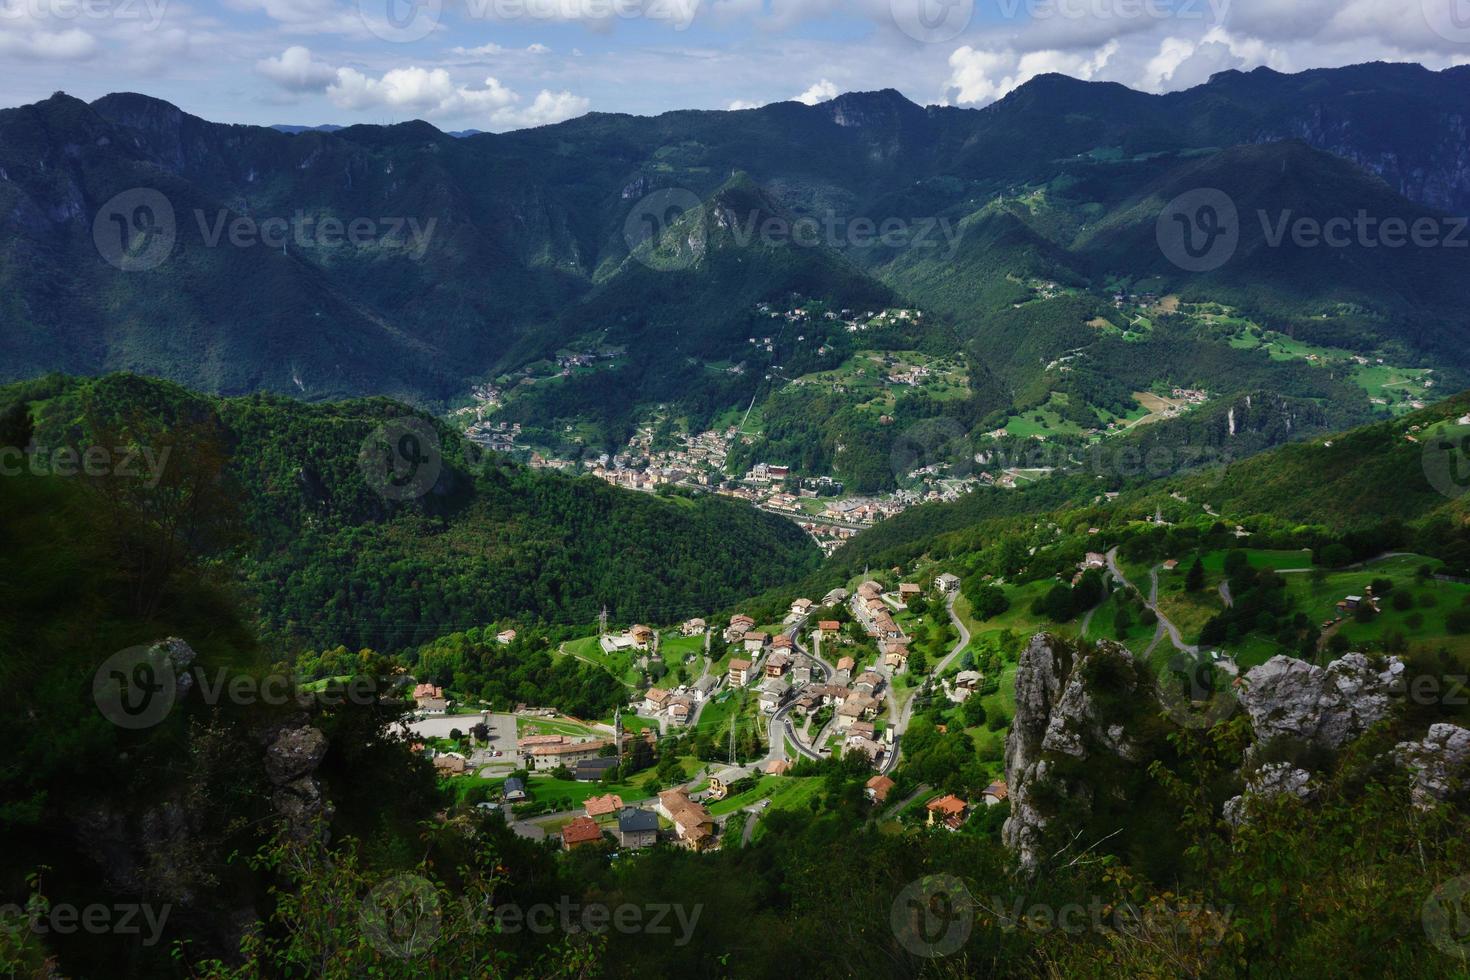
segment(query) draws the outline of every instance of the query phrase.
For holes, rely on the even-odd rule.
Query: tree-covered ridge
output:
[[[798,576],[815,565],[817,551],[793,524],[739,503],[707,496],[663,498],[617,490],[601,482],[529,470],[483,453],[427,417],[384,399],[311,406],[267,394],[223,400],[194,395],[174,385],[125,375],[92,380],[52,379],[6,389],[6,414],[28,430],[13,445],[90,445],[125,419],[149,440],[173,447],[175,468],[213,445],[222,456],[248,539],[214,554],[250,587],[266,629],[320,646],[338,643],[387,650],[415,645],[446,632],[495,621],[591,622],[604,605],[621,620],[672,621],[707,611]],[[411,418],[436,433],[442,468],[421,497],[387,499],[366,476],[360,454],[374,430]],[[210,442],[189,442],[202,427],[210,431]]]

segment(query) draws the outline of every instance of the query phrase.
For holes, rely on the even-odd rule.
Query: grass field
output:
[[[771,799],[771,810],[780,809],[793,810],[803,808],[808,805],[808,801],[821,790],[822,780],[815,778],[795,778],[787,776],[764,775],[759,778],[754,787],[741,794],[711,804],[708,809],[712,815],[719,816],[735,812],[764,799]]]

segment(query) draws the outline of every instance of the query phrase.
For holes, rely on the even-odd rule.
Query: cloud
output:
[[[262,59],[256,63],[255,70],[281,87],[294,92],[322,91],[337,78],[337,70],[324,62],[314,60],[311,50],[303,46],[293,46],[288,48],[278,57]]]
[[[734,111],[753,109],[759,108],[764,104],[757,101],[735,100],[728,104],[728,109]]]
[[[956,104],[985,104],[1003,97],[1037,76],[1049,73],[1059,73],[1086,80],[1092,79],[1106,68],[1118,52],[1119,44],[1116,40],[1107,42],[1092,53],[1055,50],[1044,50],[1019,53],[1010,49],[995,50],[977,49],[967,45],[955,50],[948,59],[951,71],[948,93]]]
[[[378,108],[417,113],[430,117],[463,117],[496,127],[514,128],[558,122],[585,113],[590,106],[590,100],[572,93],[541,90],[529,106],[520,106],[521,96],[493,77],[486,77],[480,86],[457,85],[444,68],[428,69],[416,67],[391,69],[380,78],[373,78],[353,68],[338,68],[335,81],[327,88],[328,97],[340,108],[357,110]]]
[[[496,43],[491,42],[480,46],[471,48],[461,46],[457,46],[450,49],[451,54],[462,56],[476,57],[494,55],[502,53],[507,49]]]
[[[810,106],[835,98],[839,93],[837,86],[828,79],[824,78],[796,97],[796,100]]]
[[[564,91],[558,92],[543,90],[538,93],[529,107],[519,110],[502,110],[492,119],[495,124],[515,128],[553,124],[585,114],[590,107],[590,99]]]
[[[88,59],[95,55],[99,49],[98,41],[88,32],[75,28],[61,31],[34,31],[22,33],[0,32],[0,51],[9,56],[24,60],[75,61]]]

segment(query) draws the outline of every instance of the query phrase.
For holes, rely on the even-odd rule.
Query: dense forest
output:
[[[319,648],[339,643],[390,652],[460,629],[499,621],[589,623],[605,605],[619,620],[677,621],[792,579],[815,567],[819,552],[792,523],[716,496],[662,498],[625,492],[590,478],[576,480],[523,468],[465,443],[443,426],[385,399],[310,406],[268,394],[216,401],[168,384],[125,375],[84,381],[56,377],[0,391],[5,444],[51,452],[67,447],[139,445],[153,449],[165,481],[192,509],[191,542],[230,570],[252,592],[265,631]],[[384,488],[363,455],[387,433],[413,437],[424,456],[413,486]],[[206,465],[219,472],[220,487],[207,498],[189,493]],[[107,474],[89,479],[103,489],[128,494],[133,482]]]

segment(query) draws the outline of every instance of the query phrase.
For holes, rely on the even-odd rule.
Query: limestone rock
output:
[[[1424,738],[1417,742],[1401,742],[1395,749],[1396,762],[1414,773],[1414,783],[1411,791],[1414,805],[1426,808],[1448,801],[1463,793],[1470,773],[1470,731],[1455,724],[1436,723],[1430,727]]]

